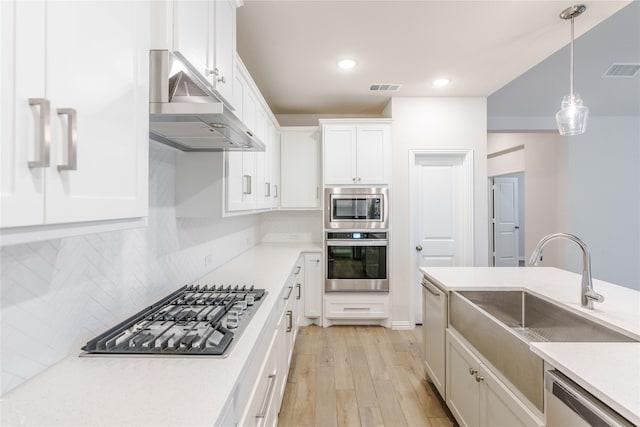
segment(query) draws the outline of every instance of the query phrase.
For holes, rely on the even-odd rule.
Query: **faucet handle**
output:
[[[591,301],[594,301],[602,303],[605,299],[604,296],[596,292],[592,289],[591,289],[586,292],[585,297],[586,298]]]

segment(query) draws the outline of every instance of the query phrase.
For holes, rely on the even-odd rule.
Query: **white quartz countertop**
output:
[[[193,283],[218,283],[251,284],[267,290],[268,294],[227,358],[197,357],[147,357],[99,356],[79,357],[80,350],[3,396],[0,409],[2,426],[194,426],[213,425],[223,409],[246,363],[281,290],[301,253],[322,251],[316,244],[288,245],[265,245],[254,247]]]
[[[604,303],[594,303],[594,310],[588,310],[580,305],[581,275],[550,267],[501,268],[481,267],[428,267],[420,269],[429,279],[448,291],[465,290],[526,290],[543,298],[559,303],[568,310],[607,326],[640,341],[640,292],[631,289],[594,279],[594,289],[605,297]],[[531,350],[632,422],[640,426],[640,343],[554,343],[531,343]]]

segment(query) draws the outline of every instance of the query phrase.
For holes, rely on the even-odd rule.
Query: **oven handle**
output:
[[[326,242],[328,247],[335,246],[347,247],[348,246],[375,246],[384,247],[388,246],[388,240],[330,240]]]

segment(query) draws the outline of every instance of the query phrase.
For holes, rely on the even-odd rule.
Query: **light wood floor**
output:
[[[327,328],[308,326],[300,329],[295,345],[292,362],[278,422],[278,426],[315,426],[319,427],[342,426],[416,426],[449,427],[453,425],[447,416],[431,385],[426,382],[421,362],[420,329],[398,331],[376,326],[334,326]]]

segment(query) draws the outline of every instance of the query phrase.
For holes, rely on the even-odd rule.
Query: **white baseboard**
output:
[[[412,322],[408,321],[392,321],[391,328],[395,330],[410,330],[415,328],[415,326]]]

